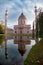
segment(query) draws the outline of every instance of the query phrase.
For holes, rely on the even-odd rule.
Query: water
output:
[[[24,61],[26,58],[29,52],[33,45],[35,45],[35,40],[31,40],[30,38],[26,39],[26,37],[21,37],[23,38],[17,37],[18,38],[14,37],[12,38],[14,39],[10,38],[10,39],[5,37],[4,39],[4,37],[0,37],[0,65],[24,65]]]

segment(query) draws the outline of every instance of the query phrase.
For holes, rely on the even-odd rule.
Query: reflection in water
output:
[[[8,54],[7,43],[7,37],[5,35],[5,58],[8,59]]]
[[[15,38],[11,40],[12,39],[7,40],[9,39],[5,36],[4,43],[5,43],[3,47],[2,48],[0,47],[1,52],[0,53],[0,63],[2,63],[2,65],[24,65],[24,61],[27,56],[29,51],[30,51],[32,44],[31,46],[31,42],[29,38],[28,36],[28,38],[24,37],[18,37],[15,41]],[[1,43],[4,44],[2,43],[3,41],[2,42],[3,36],[2,38],[2,39],[0,38]],[[25,40],[25,38],[26,38],[26,39]],[[14,42],[13,43],[13,41],[14,41]]]
[[[14,39],[16,41],[30,41],[32,39],[28,36],[15,36]]]
[[[3,46],[4,44],[4,36],[0,36],[0,46]]]
[[[8,58],[8,54],[7,45],[7,37],[6,36],[4,37],[5,36],[0,36],[0,46],[3,47],[5,42],[5,58],[7,59]]]
[[[24,36],[25,37],[18,36],[20,37],[15,37],[14,39],[14,43],[17,44],[18,44],[18,50],[20,54],[22,59],[20,65],[24,65],[24,55],[26,52],[26,45],[29,44],[30,46],[31,42],[29,38],[28,36],[28,38]]]
[[[26,50],[25,43],[21,41],[22,42],[18,42],[18,50],[23,57],[23,53],[24,54]]]
[[[30,44],[31,42],[28,36],[28,39],[27,36],[16,36],[14,39],[14,43],[18,44],[18,50],[21,55],[22,56],[23,56],[26,50],[26,44]]]
[[[22,64],[20,65],[24,65],[24,61],[23,56],[26,51],[25,42],[21,41],[19,42],[18,43],[18,50],[21,55],[22,59]]]

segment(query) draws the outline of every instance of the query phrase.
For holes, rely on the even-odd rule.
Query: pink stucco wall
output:
[[[27,25],[20,27],[19,25],[15,25],[14,28],[14,34],[16,30],[17,34],[21,34],[20,30],[21,32],[22,30],[22,34],[30,34],[31,30],[31,25]]]
[[[30,34],[31,30],[31,25],[26,25],[26,18],[22,12],[20,16],[18,19],[18,25],[15,25],[14,28],[14,34]]]

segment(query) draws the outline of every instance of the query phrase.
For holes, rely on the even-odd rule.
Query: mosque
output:
[[[18,19],[18,25],[14,25],[14,30],[7,30],[7,24],[8,12],[7,14],[8,11],[6,9],[5,16],[5,33],[12,34],[12,33],[15,34],[31,34],[31,25],[26,25],[26,19],[27,19],[23,13],[23,11],[21,14]]]
[[[14,25],[14,34],[30,34],[31,32],[31,25],[26,25],[26,18],[24,14],[22,13],[24,12],[22,12],[18,19],[18,25]]]

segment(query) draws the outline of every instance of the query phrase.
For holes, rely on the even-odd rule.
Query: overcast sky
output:
[[[22,10],[27,19],[26,22],[26,24],[31,24],[31,28],[32,27],[32,23],[35,17],[34,13],[34,9],[35,3],[36,1],[37,8],[42,7],[43,9],[43,0],[37,0],[37,3],[36,0],[0,0],[0,20],[4,20],[5,22],[5,11],[7,7],[8,11],[8,25],[7,23],[8,27],[9,27],[13,28],[15,24],[16,26],[18,23],[18,19],[19,15],[22,13]]]

